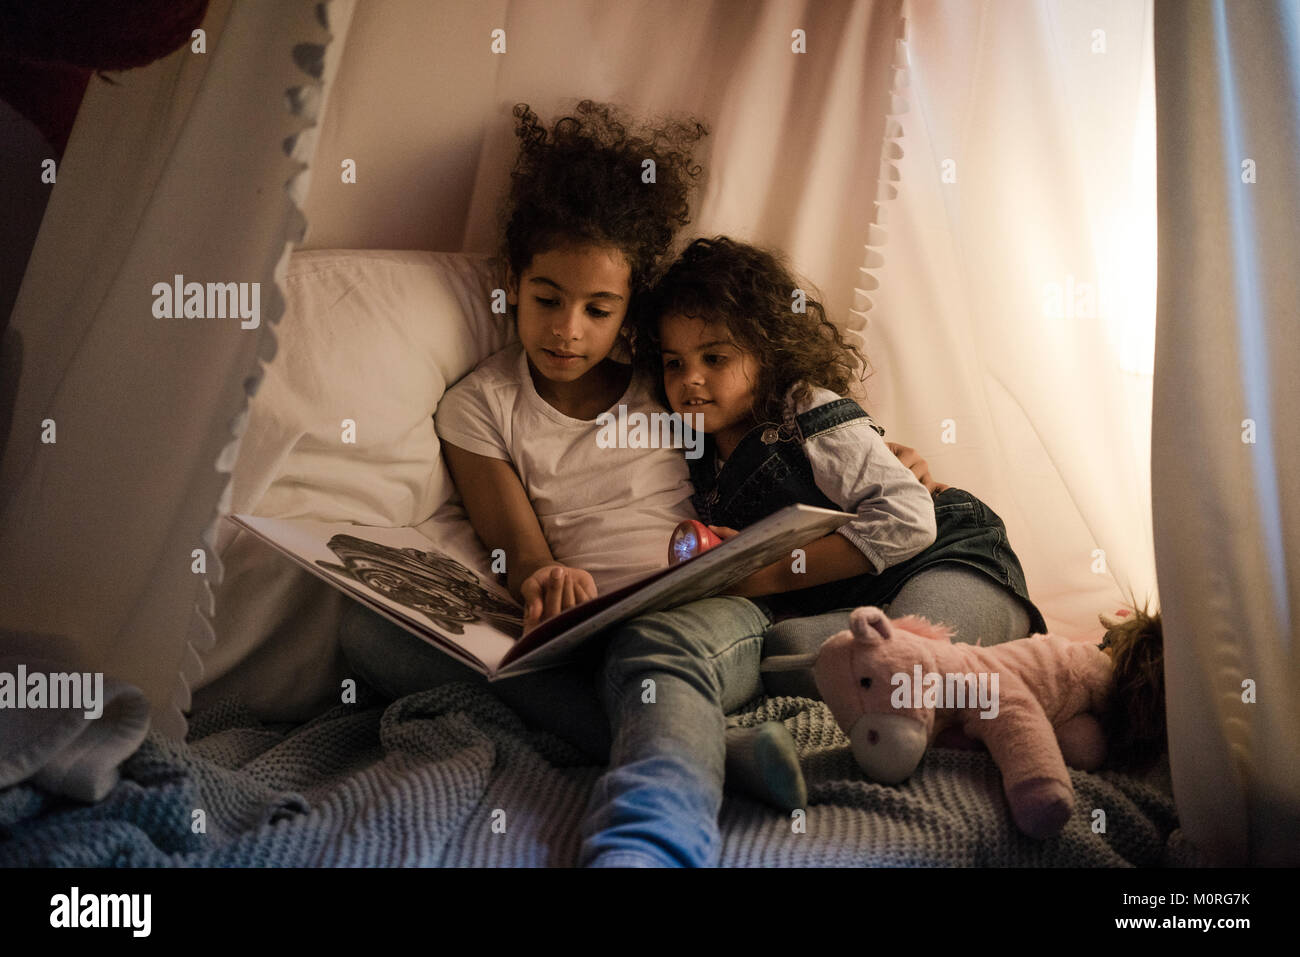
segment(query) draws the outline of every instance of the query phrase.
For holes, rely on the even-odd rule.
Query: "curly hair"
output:
[[[827,318],[823,305],[809,293],[810,285],[800,283],[779,254],[723,236],[692,241],[634,312],[635,354],[639,365],[663,379],[656,365],[660,348],[659,319],[673,314],[699,318],[725,326],[739,347],[751,354],[760,365],[753,413],[758,421],[782,421],[786,394],[796,385],[795,401],[806,398],[809,387],[820,386],[844,396],[854,381],[863,381],[870,367],[863,353]],[[803,311],[796,311],[796,289],[803,293]]]
[[[548,132],[527,104],[519,104],[513,109],[520,146],[503,215],[501,254],[515,277],[519,277],[537,254],[575,242],[617,247],[630,266],[630,287],[634,296],[648,288],[659,270],[678,230],[690,220],[690,195],[700,176],[702,167],[692,162],[692,149],[709,130],[692,118],[671,118],[643,128],[632,128],[618,108],[584,99],[571,114],[558,119]]]
[[[1128,604],[1134,613],[1123,618],[1099,614],[1099,621],[1107,629],[1101,649],[1112,658],[1114,669],[1113,687],[1102,716],[1102,726],[1109,745],[1108,761],[1113,768],[1144,769],[1150,767],[1168,749],[1162,624],[1160,611],[1151,612],[1147,601],[1139,608],[1135,597],[1130,597]]]

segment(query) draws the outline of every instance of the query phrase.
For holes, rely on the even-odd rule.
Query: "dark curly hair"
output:
[[[1160,612],[1150,610],[1148,601],[1139,608],[1135,597],[1130,596],[1128,605],[1134,612],[1124,617],[1100,615],[1099,620],[1107,630],[1101,649],[1112,658],[1114,668],[1113,687],[1102,716],[1102,727],[1108,742],[1108,763],[1115,768],[1143,770],[1149,767],[1168,750],[1163,645],[1163,628]]]
[[[671,315],[683,315],[717,323],[728,329],[737,345],[754,356],[760,368],[755,390],[754,415],[758,421],[782,422],[785,396],[796,384],[795,401],[805,398],[809,387],[819,386],[845,396],[853,382],[864,380],[870,370],[866,358],[827,317],[809,284],[800,283],[779,254],[722,236],[692,241],[634,312],[635,353],[639,366],[657,376],[662,394],[662,370],[659,366],[659,319]],[[805,294],[804,312],[794,311],[796,288]]]
[[[670,249],[675,235],[690,220],[690,195],[703,169],[692,161],[692,148],[709,130],[690,117],[661,120],[656,125],[629,129],[629,122],[616,107],[584,99],[571,114],[558,119],[548,132],[527,104],[517,104],[513,110],[520,146],[504,211],[501,254],[515,277],[519,277],[537,254],[578,241],[620,249],[630,265],[630,287],[634,296],[649,287]],[[653,182],[645,182],[646,160],[653,160]]]

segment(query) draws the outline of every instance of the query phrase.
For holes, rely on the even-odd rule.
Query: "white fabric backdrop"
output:
[[[924,452],[937,478],[972,489],[1001,514],[1050,629],[1069,635],[1100,634],[1096,614],[1116,610],[1126,592],[1156,598],[1148,474],[1151,342],[1155,294],[1153,89],[1150,4],[1123,0],[1085,5],[1066,2],[973,3],[954,1],[914,3],[910,13],[909,112],[901,117],[898,199],[884,203],[877,290],[871,290],[869,351],[880,373],[869,383],[871,398],[895,433]]]
[[[324,114],[318,159],[322,170],[355,159],[358,182],[345,184],[338,175],[315,177],[303,209],[312,225],[306,248],[412,248],[494,253],[497,213],[517,150],[510,111],[516,102],[529,102],[547,120],[584,97],[621,103],[637,116],[684,111],[700,117],[714,129],[701,151],[708,179],[695,227],[701,233],[725,232],[782,246],[820,283],[835,314],[848,315],[873,196],[889,95],[890,66],[901,1],[828,3],[809,0],[501,0],[472,4],[442,0],[387,0],[382,4],[360,4],[354,16],[333,97]],[[505,29],[506,53],[491,53],[491,32]],[[806,31],[808,53],[791,52],[795,29]]]
[[[211,5],[205,21],[206,53],[187,46],[145,68],[120,73],[113,84],[92,79],[77,119],[10,324],[24,339],[24,362],[0,484],[0,629],[68,637],[80,649],[84,669],[102,670],[139,686],[151,700],[153,725],[176,737],[184,734],[190,682],[201,672],[194,650],[212,642],[210,627],[195,605],[211,613],[211,594],[190,553],[215,529],[213,507],[225,490],[249,389],[260,379],[259,352],[268,359],[275,349],[271,327],[283,307],[273,280],[291,241],[301,237],[303,220],[289,193],[304,193],[303,162],[311,156],[311,135],[299,136],[290,159],[284,142],[314,124],[324,89],[305,72],[330,38],[313,1]],[[153,314],[153,285],[179,274],[198,282],[261,282],[261,326],[244,330],[237,319],[158,319]],[[345,29],[351,0],[334,3],[336,30]],[[55,444],[40,441],[47,418],[55,421]],[[220,567],[208,548],[207,574],[219,581]],[[292,113],[285,99],[290,88],[300,91]]]
[[[1159,72],[1160,281],[1153,448],[1154,507],[1159,571],[1165,597],[1166,669],[1174,785],[1182,827],[1219,865],[1300,865],[1300,568],[1300,510],[1295,503],[1300,460],[1295,417],[1300,408],[1300,327],[1295,310],[1300,298],[1300,36],[1300,3],[1161,2],[1157,4],[1155,50]]]

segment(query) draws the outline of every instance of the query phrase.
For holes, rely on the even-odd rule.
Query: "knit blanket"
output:
[[[83,805],[24,783],[0,792],[0,866],[569,866],[578,859],[580,818],[600,771],[559,738],[527,727],[486,688],[453,683],[384,704],[362,687],[357,704],[339,706],[303,725],[279,729],[262,726],[232,701],[193,716],[188,741],[177,743],[152,732],[121,768],[121,779],[103,801]],[[1180,838],[1166,767],[1144,778],[1111,772],[1072,772],[1078,800],[1075,815],[1059,837],[1038,843],[1021,835],[1011,822],[997,769],[985,752],[932,748],[915,774],[900,786],[883,786],[864,781],[831,714],[821,702],[795,698],[762,698],[737,715],[741,724],[784,720],[800,748],[810,793],[806,814],[789,816],[728,792],[721,815],[723,866],[1166,866],[1200,864],[1195,851]]]

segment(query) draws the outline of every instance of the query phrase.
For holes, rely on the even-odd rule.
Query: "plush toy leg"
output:
[[[967,734],[982,738],[1002,773],[1005,792],[1017,827],[1030,837],[1045,838],[1057,834],[1072,814],[1074,807],[1073,788],[1052,727],[1038,701],[1021,681],[1004,673],[1000,698],[1001,712],[996,720],[988,721],[973,716],[962,725]]]
[[[1063,784],[1057,779],[1044,777],[1028,780],[1007,788],[1007,794],[1015,823],[1022,832],[1033,838],[1044,839],[1057,835],[1072,816],[1074,807],[1074,795],[1072,786]]]
[[[1063,758],[1070,767],[1086,771],[1094,771],[1101,767],[1107,752],[1107,743],[1099,721],[1095,715],[1086,712],[1075,716],[1056,728],[1056,734]]]

